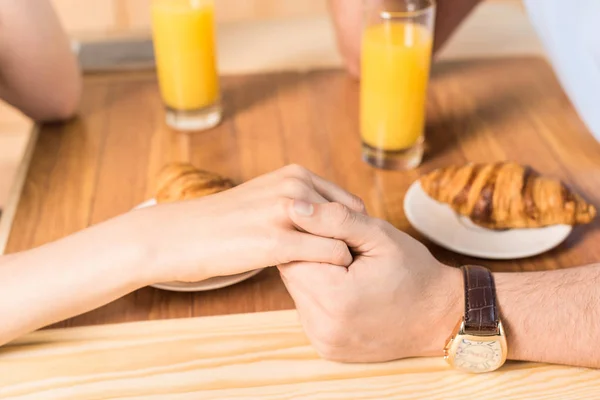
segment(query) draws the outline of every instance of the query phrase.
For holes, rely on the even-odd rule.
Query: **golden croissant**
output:
[[[484,164],[470,164],[460,167],[454,166],[438,169],[424,176],[419,180],[423,189],[433,199],[450,205],[457,213],[469,217],[474,223],[491,229],[534,228],[557,224],[565,224],[572,225],[589,223],[596,215],[595,208],[564,185],[560,181],[542,176],[532,169],[512,162]]]
[[[165,166],[159,174],[157,184],[156,199],[158,203],[165,203],[186,200],[205,196],[223,191],[233,187],[234,185],[232,181],[217,174],[210,172],[197,169],[193,165],[186,163],[173,163]]]

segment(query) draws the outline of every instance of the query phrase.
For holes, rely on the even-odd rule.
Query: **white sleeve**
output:
[[[582,119],[596,138],[600,142],[600,0],[524,0],[530,18],[542,41],[556,73],[565,91],[574,105]]]

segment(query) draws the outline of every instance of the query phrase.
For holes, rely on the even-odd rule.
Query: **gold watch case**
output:
[[[444,350],[444,358],[450,365],[459,370],[471,373],[481,373],[494,371],[499,368],[505,363],[507,356],[507,343],[503,327],[501,322],[498,323],[498,329],[496,333],[491,335],[473,335],[465,334],[464,329],[465,325],[463,316],[456,326],[451,336],[447,341]]]

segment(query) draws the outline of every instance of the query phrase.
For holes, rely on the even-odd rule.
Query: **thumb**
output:
[[[290,206],[289,215],[294,224],[299,228],[311,234],[319,236],[343,240],[350,247],[357,248],[362,246],[373,239],[374,228],[377,220],[366,215],[353,210],[342,204],[338,203],[333,203],[311,204],[301,200],[294,200]]]

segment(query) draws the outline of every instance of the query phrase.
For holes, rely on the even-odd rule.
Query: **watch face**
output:
[[[503,361],[501,344],[498,340],[490,341],[479,341],[462,338],[458,338],[458,342],[453,363],[456,368],[468,372],[475,372],[475,373],[492,371],[500,367]]]

